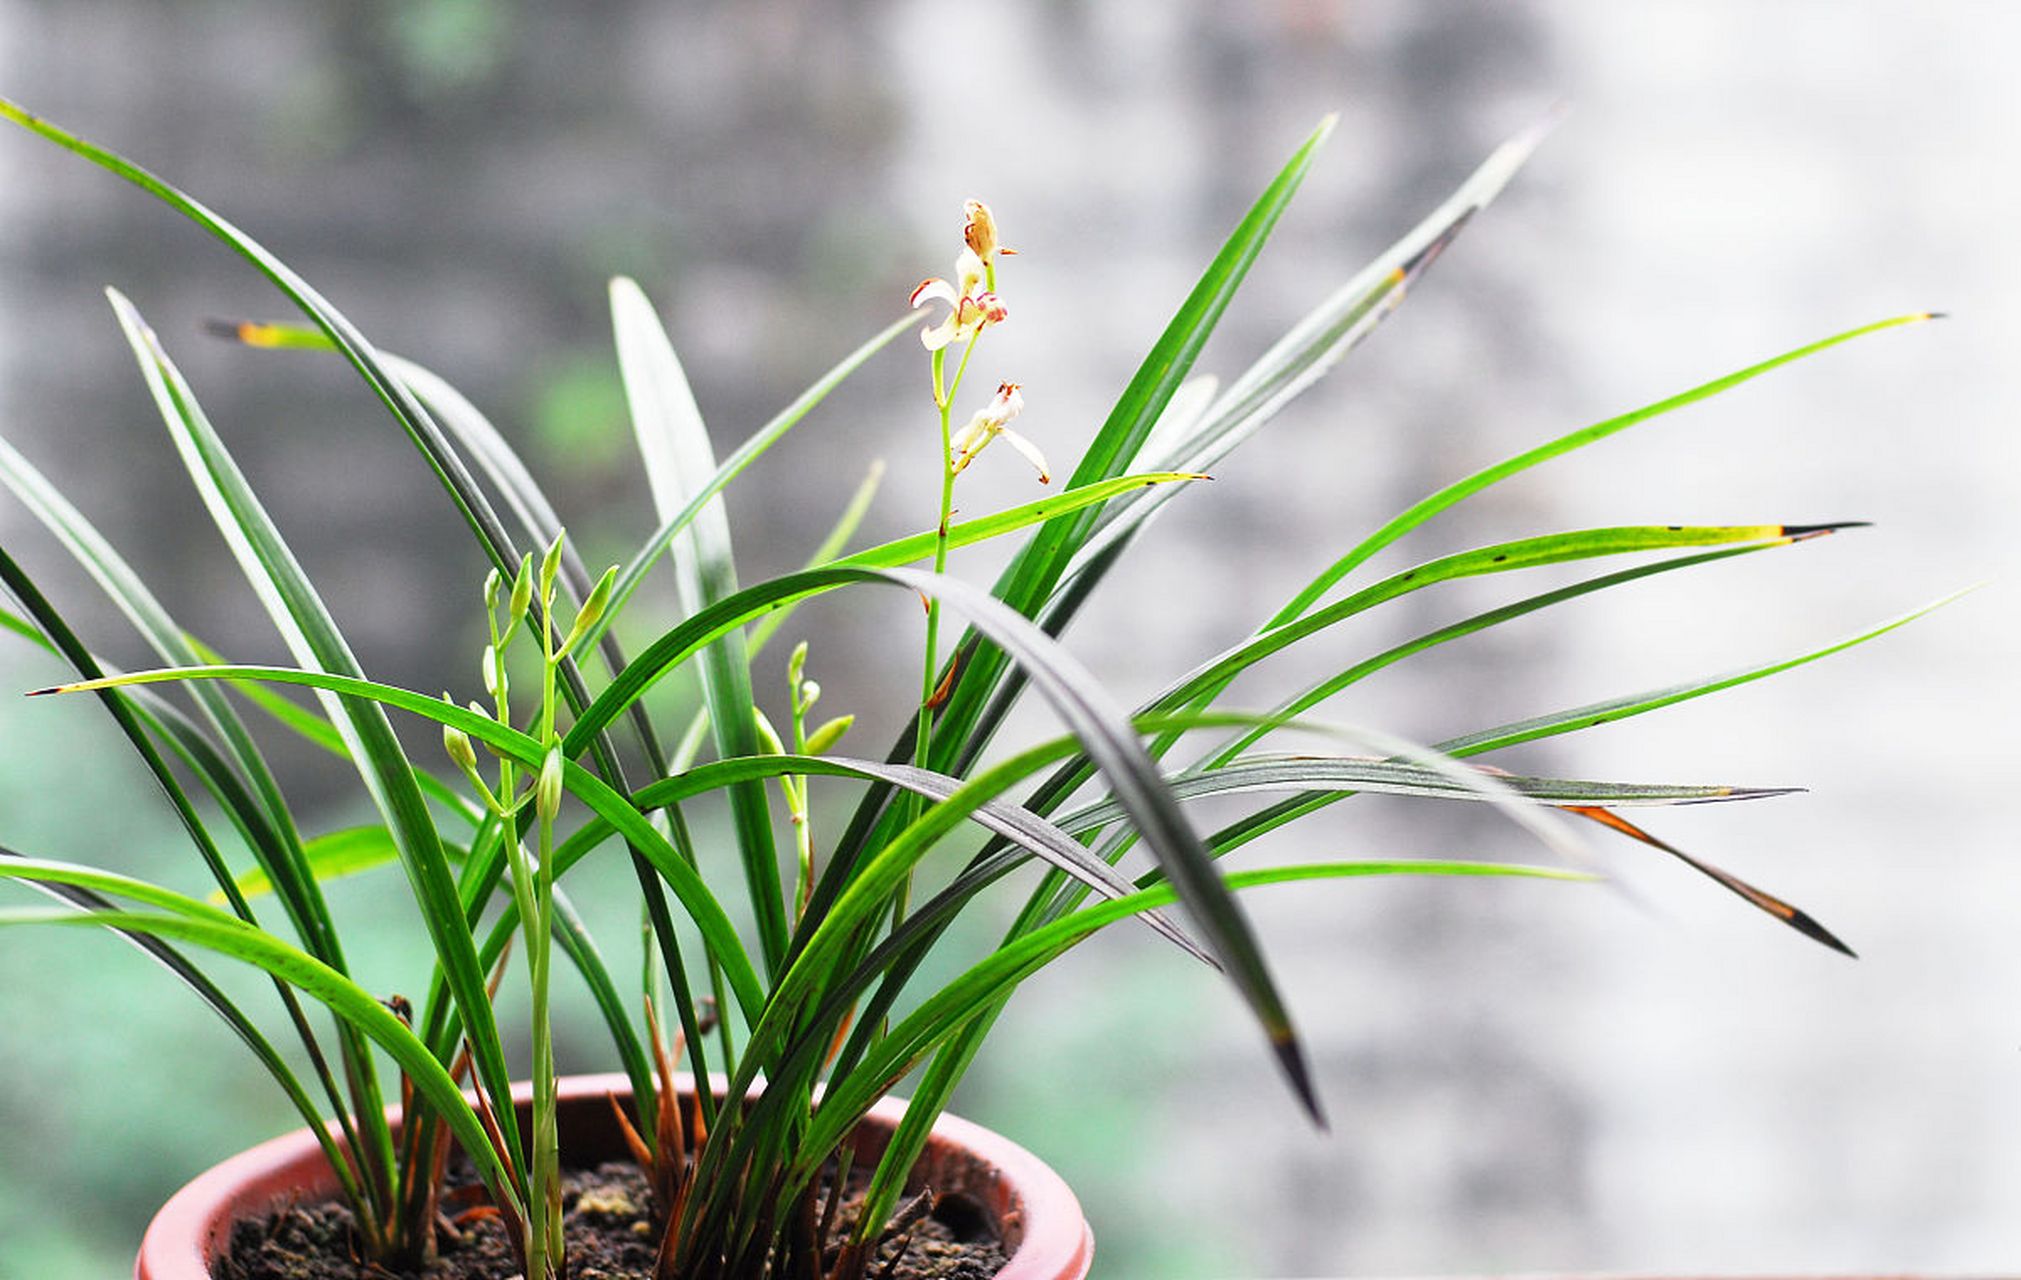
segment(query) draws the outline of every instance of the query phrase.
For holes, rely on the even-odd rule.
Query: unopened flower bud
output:
[[[577,642],[597,625],[607,611],[613,594],[619,567],[612,565],[601,577],[585,601],[560,649],[557,656],[565,655],[573,649]]]
[[[815,681],[810,679],[802,682],[799,689],[800,705],[803,710],[812,708],[821,696],[821,686]]]
[[[561,564],[564,533],[558,533],[541,560],[539,581],[540,599],[544,608],[551,608],[554,595],[554,586]]]
[[[495,611],[501,584],[498,571],[494,567],[487,574],[483,587],[483,598],[487,612]]]
[[[475,771],[477,761],[472,741],[464,731],[452,725],[444,723],[442,730],[444,748],[451,761],[465,772]],[[445,692],[444,701],[453,707],[453,699]]]
[[[524,553],[514,580],[508,606],[508,624],[514,628],[523,621],[531,604],[533,588],[532,554]]]
[[[764,754],[785,754],[786,748],[775,728],[763,711],[753,707],[753,725]]]
[[[559,814],[563,790],[563,759],[558,746],[550,748],[543,762],[536,785],[537,816],[545,823],[552,823]]]
[[[495,700],[501,696],[500,692],[504,678],[503,672],[497,660],[497,653],[492,645],[486,644],[481,659],[481,676],[487,694]]]
[[[991,263],[1001,250],[996,224],[988,206],[979,200],[971,199],[964,202],[965,222],[963,232],[965,243],[984,263]]]
[[[834,746],[853,725],[853,715],[844,715],[830,720],[821,725],[808,737],[806,745],[806,754],[816,756],[823,754]]]

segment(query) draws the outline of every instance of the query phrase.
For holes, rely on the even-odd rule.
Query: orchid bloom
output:
[[[983,259],[970,249],[964,249],[957,259],[955,284],[941,278],[929,278],[915,288],[909,304],[916,309],[929,301],[945,301],[952,309],[941,323],[921,330],[921,341],[929,351],[938,351],[952,342],[972,340],[986,325],[1002,322],[1009,314],[1002,300],[984,287],[986,268]]]
[[[1030,441],[1006,425],[1021,412],[1024,404],[1018,383],[1001,383],[990,403],[973,416],[951,439],[955,457],[951,468],[956,475],[968,466],[990,442],[1001,436],[1038,470],[1040,484],[1050,484],[1049,469],[1041,451]]]

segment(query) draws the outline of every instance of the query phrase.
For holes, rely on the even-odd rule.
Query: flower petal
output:
[[[948,281],[938,278],[928,278],[920,283],[910,295],[909,306],[916,308],[931,300],[945,301],[951,306],[959,306],[959,296],[954,288]]]
[[[970,296],[979,292],[985,278],[985,267],[983,261],[970,249],[964,248],[957,257],[956,266],[956,277],[961,295]]]
[[[958,321],[958,313],[952,312],[940,324],[923,328],[920,334],[920,339],[924,347],[930,351],[938,351],[960,336]]]
[[[1007,442],[1035,467],[1039,474],[1039,482],[1043,485],[1050,483],[1050,475],[1048,466],[1042,452],[1030,440],[1008,427],[1000,429],[995,433]]]

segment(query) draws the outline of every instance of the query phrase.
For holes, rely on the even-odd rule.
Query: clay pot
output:
[[[996,1280],[1084,1280],[1091,1263],[1093,1238],[1072,1192],[1056,1174],[1028,1152],[992,1132],[952,1116],[940,1118],[915,1174],[939,1191],[958,1191],[975,1200],[993,1220],[1010,1256]],[[304,1129],[264,1143],[207,1170],[176,1193],[149,1224],[136,1261],[135,1280],[210,1280],[210,1264],[229,1239],[232,1222],[268,1213],[281,1203],[327,1199],[335,1194],[336,1182],[315,1139]],[[559,1085],[561,1131],[565,1155],[576,1164],[628,1158],[605,1096],[630,1097],[629,1078],[616,1074],[564,1078]],[[902,1116],[903,1102],[888,1098],[865,1119],[866,1155]]]

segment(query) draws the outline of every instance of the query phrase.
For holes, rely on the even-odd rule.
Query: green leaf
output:
[[[349,1203],[370,1212],[372,1207],[358,1180],[356,1170],[291,1068],[263,1033],[200,969],[174,948],[145,933],[128,930],[118,934],[172,974],[219,1016],[277,1084],[320,1145]],[[85,912],[107,912],[117,910],[109,900],[77,884],[30,879],[26,883]],[[22,854],[0,847],[0,860],[25,860]],[[5,875],[5,861],[0,861],[0,875]]]
[[[1404,570],[1324,607],[1262,632],[1214,657],[1174,683],[1150,705],[1155,709],[1207,703],[1245,670],[1294,643],[1377,606],[1442,582],[1600,557],[1696,546],[1773,545],[1818,536],[1843,526],[1752,525],[1748,526],[1622,526],[1532,537],[1456,553]],[[1161,754],[1171,738],[1166,734],[1152,750]]]
[[[1159,886],[1119,900],[1095,904],[1008,943],[932,995],[888,1033],[850,1077],[834,1084],[823,1100],[804,1148],[809,1153],[831,1149],[886,1090],[927,1054],[1023,981],[1100,928],[1142,911],[1171,904],[1178,897],[1170,887]],[[1451,876],[1511,877],[1590,882],[1592,877],[1555,868],[1458,861],[1371,861],[1312,864],[1233,873],[1225,879],[1230,891],[1322,879],[1405,874]],[[798,1166],[788,1190],[818,1170],[804,1163]]]
[[[439,428],[404,385],[387,370],[379,354],[356,327],[290,267],[226,219],[146,169],[29,112],[13,102],[0,97],[0,118],[8,119],[138,187],[221,242],[253,266],[312,321],[353,366],[422,453],[497,568],[507,572],[518,556],[496,515]]]
[[[199,686],[192,692],[199,710],[218,735],[228,755],[258,793],[259,806],[241,811],[246,836],[269,883],[277,876],[284,887],[283,903],[297,932],[311,952],[343,972],[345,966],[337,934],[325,903],[306,871],[301,845],[288,806],[256,745],[221,690]],[[192,665],[202,660],[181,629],[141,579],[103,536],[43,475],[5,441],[0,439],[0,483],[5,483],[90,575],[166,665]]]
[[[1067,484],[1072,489],[1116,476],[1141,452],[1143,444],[1183,383],[1241,283],[1302,182],[1336,121],[1329,115],[1303,143],[1245,214],[1151,349],[1083,455]],[[965,636],[950,662],[964,671],[940,717],[934,766],[959,775],[980,752],[989,734],[974,731],[991,696],[1001,681],[1019,682],[1004,656]],[[1095,527],[1100,507],[1075,512],[1071,519],[1043,526],[999,577],[992,594],[1026,617],[1036,616]],[[910,729],[893,756],[910,748]]]
[[[745,778],[816,775],[883,781],[939,803],[958,791],[962,781],[906,764],[831,756],[805,756],[781,753],[702,765],[677,777],[648,785],[632,797],[639,807],[646,810]],[[1028,855],[1042,860],[1103,897],[1118,897],[1134,890],[1131,882],[1060,828],[1020,806],[999,800],[988,800],[966,816]],[[1149,913],[1145,922],[1199,960],[1212,960],[1185,932],[1158,913]],[[1056,745],[1060,754],[1067,752],[1070,738]]]
[[[1030,526],[1046,524],[1134,490],[1207,479],[1203,474],[1176,472],[1156,472],[1122,476],[1066,490],[983,517],[949,524],[947,546],[954,549],[986,541]],[[831,562],[837,565],[895,566],[933,558],[936,550],[937,531],[930,530],[866,549]]]
[[[384,1169],[392,1159],[373,1063],[347,1032],[342,1041],[356,1115],[354,1125],[298,1001],[286,987],[277,983],[282,1003],[353,1150]],[[234,913],[250,923],[255,919],[251,906],[238,895],[220,849],[176,777],[148,737],[148,713],[119,692],[105,690],[98,699],[146,767],[191,840],[214,882],[226,892]],[[0,548],[0,580],[31,617],[47,643],[79,675],[90,679],[103,674],[98,662],[18,564]],[[229,812],[240,812],[232,802],[237,780],[221,768],[212,773],[196,760],[200,774],[216,782]],[[369,1199],[354,1202],[365,1218],[380,1216]],[[379,1189],[376,1178],[367,1186],[368,1193]],[[191,734],[191,742],[202,742],[201,735]]]
[[[936,596],[963,614],[991,641],[1013,656],[1083,745],[1150,848],[1172,876],[1209,952],[1223,965],[1263,1027],[1293,1088],[1316,1116],[1317,1106],[1292,1027],[1248,924],[1215,875],[1206,852],[1180,812],[1128,722],[1094,678],[1052,640],[993,596],[958,580],[913,570],[831,567],[771,580],[702,610],[649,647],[605,691],[573,727],[566,749],[644,691],[659,676],[713,638],[773,603],[856,581],[886,583]],[[819,919],[819,909],[810,904],[809,915]]]
[[[621,371],[655,507],[662,521],[671,523],[717,469],[708,435],[677,356],[649,301],[634,282],[620,277],[611,284],[612,315]],[[729,798],[744,872],[767,971],[775,976],[784,958],[788,929],[767,791],[754,782],[732,790]],[[700,655],[701,684],[717,752],[724,758],[757,754],[760,746],[752,714],[754,707],[745,639],[740,629],[730,627]],[[720,493],[707,500],[684,530],[671,540],[677,583],[684,608],[690,615],[738,591],[726,509]]]
[[[1462,735],[1438,744],[1438,749],[1452,756],[1470,756],[1576,730],[1615,722],[1800,667],[1882,636],[1968,594],[1977,587],[1957,591],[1881,624],[1795,656],[1737,669],[1711,676],[1610,699]]]
[[[881,459],[872,462],[844,509],[828,533],[801,568],[813,568],[839,558],[865,517],[883,480],[885,467]],[[790,618],[796,609],[792,604],[773,611],[754,624],[750,631],[750,651],[754,657]]]
[[[359,665],[328,612],[152,331],[122,295],[107,291],[181,457],[206,506],[291,652],[305,668],[356,677]],[[323,702],[397,845],[437,957],[447,974],[468,1034],[478,1077],[494,1099],[510,1099],[510,1082],[474,944],[464,921],[453,878],[421,790],[382,709],[368,699],[326,696]],[[506,1125],[506,1141],[516,1167],[522,1162],[516,1130]]]
[[[304,851],[310,872],[321,883],[356,875],[397,861],[400,853],[390,833],[383,825],[371,824],[340,829],[311,839],[304,844]],[[250,899],[272,891],[264,873],[254,869],[238,877],[239,888]],[[461,862],[467,855],[466,851],[444,842],[445,852],[453,862]]]
[[[287,668],[238,665],[131,672],[34,691],[35,696],[105,690],[135,685],[196,680],[255,680],[312,687],[351,700],[381,704],[459,729],[531,771],[539,769],[547,752],[533,737],[508,728],[489,717],[420,693],[351,676]],[[627,841],[644,851],[681,900],[708,947],[725,966],[744,1012],[754,1018],[765,997],[730,921],[698,874],[625,796],[579,765],[564,764],[564,787]]]
[[[1539,145],[1550,127],[1548,121],[1505,142],[1436,210],[1300,320],[1203,412],[1195,430],[1176,432],[1167,448],[1148,441],[1143,463],[1188,471],[1209,470],[1324,376],[1397,310],[1408,293],[1478,212],[1492,202]],[[1134,535],[1174,492],[1141,495],[1132,502],[1113,504],[1102,513],[1098,534],[1078,554],[1073,572],[1082,572],[1109,547]]]
[[[1374,555],[1440,513],[1487,488],[1535,466],[1681,408],[1710,398],[1769,372],[1863,336],[1935,318],[1932,313],[1924,312],[1890,318],[1860,327],[1805,345],[1644,407],[1571,432],[1447,486],[1407,508],[1369,536],[1318,577],[1265,626],[1279,626],[1308,610],[1336,583]]]
[[[907,315],[858,347],[729,455],[710,478],[662,523],[623,566],[614,592],[612,612],[592,634],[597,635],[610,626],[663,553],[738,475],[803,419],[833,389],[916,320]],[[879,466],[846,510],[839,528],[853,530],[875,489],[882,470]],[[816,561],[832,558],[837,550],[829,550]],[[752,641],[753,652],[759,646],[755,635]]]
[[[1182,383],[1306,174],[1336,121],[1330,115],[1308,138],[1267,187],[1226,242],[1149,353],[1074,470],[1067,487],[1076,488],[1118,475],[1134,456]],[[1048,526],[1025,548],[999,581],[995,595],[1020,612],[1030,614],[1045,597],[1096,520],[1096,512],[1086,510],[1065,524]]]
[[[317,959],[258,929],[233,919],[120,911],[62,911],[15,909],[0,911],[0,927],[26,925],[98,926],[200,946],[252,965],[311,996],[384,1049],[394,1059],[422,1099],[448,1123],[494,1200],[520,1213],[522,1205],[511,1178],[492,1149],[477,1115],[447,1072],[420,1040],[370,993]]]
[[[1347,791],[1478,802],[1494,799],[1491,794],[1458,784],[1443,773],[1398,760],[1337,757],[1256,756],[1217,766],[1206,772],[1169,775],[1166,783],[1181,802],[1226,795],[1295,791]],[[1496,774],[1496,781],[1518,795],[1541,804],[1606,807],[1661,806],[1755,799],[1791,793],[1792,788],[1738,788],[1730,786],[1614,783]],[[1073,836],[1119,821],[1123,812],[1114,802],[1102,802],[1058,819],[1059,829]]]
[[[342,736],[321,713],[292,701],[253,682],[230,682],[229,687],[278,724],[315,746],[341,759],[350,760],[349,751]],[[426,795],[474,827],[480,824],[482,813],[473,802],[425,769],[416,768],[415,773],[417,783]],[[186,634],[184,638],[203,664],[226,665],[226,658],[194,636]]]

